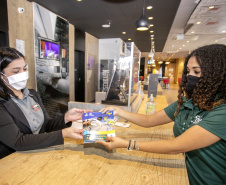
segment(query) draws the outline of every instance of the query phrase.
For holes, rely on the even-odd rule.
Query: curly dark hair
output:
[[[177,109],[175,114],[175,118],[179,114],[181,105],[182,105],[184,100],[189,100],[187,99],[193,98],[193,104],[198,105],[199,109],[207,110],[211,110],[215,107],[220,105],[226,102],[226,46],[222,44],[214,44],[210,45],[204,46],[195,50],[190,54],[186,57],[185,61],[184,66],[181,82],[179,85],[178,96]],[[201,68],[201,75],[199,81],[194,89],[192,94],[186,93],[187,73],[187,66],[188,62],[191,57],[195,57],[197,61]]]
[[[17,97],[13,92],[3,81],[1,77],[3,71],[10,63],[16,59],[20,58],[20,57],[24,58],[24,57],[20,52],[13,48],[9,47],[0,47],[0,89],[0,97],[1,97],[6,100],[10,99],[10,94],[15,97]]]

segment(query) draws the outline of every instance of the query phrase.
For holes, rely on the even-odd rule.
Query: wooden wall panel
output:
[[[95,37],[91,35],[88,33],[86,33],[85,36],[85,102],[91,102],[95,100],[95,92],[98,91],[98,66],[99,60],[98,56],[99,50],[99,40]],[[92,68],[88,69],[88,60],[90,56],[94,62],[92,64]]]
[[[29,77],[27,87],[30,88],[36,89],[35,67],[34,46],[34,37],[33,16],[33,5],[32,3],[25,0],[9,0],[7,1],[8,11],[8,16],[9,36],[9,46],[12,47],[16,48],[16,39],[24,40],[25,44],[25,59],[29,66]],[[18,7],[23,7],[25,11],[23,13],[19,13],[18,11]]]
[[[74,38],[75,29],[73,25],[71,24],[69,24],[69,76],[70,84],[69,95],[69,99],[70,101],[74,101],[75,99],[75,91],[74,74],[74,68],[75,70],[74,63],[74,54],[75,46],[74,48],[75,44],[74,45],[75,41],[75,36]]]

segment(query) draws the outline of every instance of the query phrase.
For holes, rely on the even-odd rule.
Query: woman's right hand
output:
[[[129,142],[126,140],[122,139],[118,137],[106,137],[106,141],[97,141],[95,142],[103,145],[109,149],[112,150],[110,149],[121,148],[127,148]]]
[[[67,127],[69,128],[66,128],[62,130],[62,134],[63,138],[69,138],[77,140],[79,140],[83,139],[83,135],[81,134],[85,131],[82,129],[78,129],[71,127]]]
[[[99,112],[105,113],[105,112],[109,111],[113,111],[114,116],[118,116],[120,111],[123,110],[119,108],[114,106],[108,106],[110,107],[106,107],[100,110]]]

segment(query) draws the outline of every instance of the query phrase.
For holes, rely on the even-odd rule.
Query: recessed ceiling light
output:
[[[154,38],[151,38],[151,40],[154,40]]]
[[[111,26],[109,24],[105,24],[101,26],[104,28],[109,28]]]
[[[76,1],[81,2],[83,0],[78,0]]]
[[[152,6],[148,6],[147,9],[149,10],[153,8]]]
[[[209,6],[209,9],[213,9],[215,7],[213,6]]]
[[[126,32],[122,32],[122,34],[126,34]]]
[[[151,33],[155,32],[153,31],[153,30],[149,32]]]
[[[184,44],[183,46],[185,46]]]
[[[150,27],[153,27],[155,25],[151,24],[150,23]]]
[[[196,24],[201,24],[201,22],[197,22]]]
[[[154,18],[152,17],[148,17],[149,20],[152,20]]]
[[[190,41],[187,41],[188,44]]]
[[[155,35],[151,35],[152,39],[154,36]]]
[[[190,32],[193,34],[194,32],[195,31]]]
[[[128,38],[128,40],[131,40],[131,38]]]
[[[223,29],[222,33],[225,33],[226,31],[224,30]]]

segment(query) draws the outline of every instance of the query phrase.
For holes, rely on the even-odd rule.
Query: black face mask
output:
[[[187,78],[186,91],[190,94],[192,94],[194,89],[196,86],[196,85],[200,79],[200,77],[192,76],[193,75],[189,75],[185,78]]]

